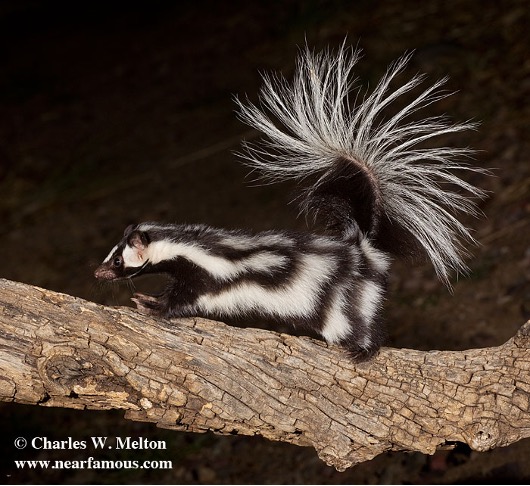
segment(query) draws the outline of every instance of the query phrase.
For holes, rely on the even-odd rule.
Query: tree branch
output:
[[[385,348],[370,362],[354,365],[343,350],[309,338],[302,338],[256,329],[242,329],[203,319],[157,320],[142,315],[130,308],[110,308],[48,290],[0,279],[0,400],[48,406],[97,409],[125,409],[127,419],[154,422],[161,427],[185,431],[256,435],[315,448],[322,460],[340,471],[389,450],[416,451],[431,454],[439,447],[459,440],[480,451],[507,445],[530,435],[529,395],[530,391],[529,321],[514,337],[500,347],[454,352],[424,351]]]

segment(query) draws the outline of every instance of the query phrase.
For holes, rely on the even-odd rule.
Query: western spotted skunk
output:
[[[420,74],[394,89],[390,87],[409,61],[409,54],[392,64],[371,94],[362,95],[351,74],[359,58],[359,51],[343,46],[335,53],[326,51],[316,54],[307,49],[301,53],[292,84],[280,76],[265,76],[259,106],[237,100],[240,120],[264,133],[266,139],[256,144],[244,143],[243,157],[246,163],[274,182],[291,178],[307,183],[299,198],[302,213],[324,217],[329,231],[320,234],[273,231],[255,233],[196,225],[145,223],[127,227],[121,240],[94,273],[99,280],[119,280],[149,273],[166,273],[172,278],[162,294],[154,296],[135,293],[133,300],[140,311],[167,318],[197,316],[218,319],[262,317],[315,331],[328,342],[344,345],[355,359],[368,359],[381,347],[383,334],[380,316],[392,254],[413,254],[422,249],[431,260],[439,277],[448,285],[450,271],[465,272],[465,244],[475,243],[468,229],[455,217],[458,212],[476,213],[475,198],[483,192],[456,176],[454,170],[481,170],[455,160],[469,154],[468,149],[426,146],[423,142],[442,135],[458,132],[474,127],[471,123],[451,124],[442,116],[417,120],[410,117],[419,110],[448,95],[439,89],[445,80],[438,81],[411,99],[405,96],[424,79]],[[385,118],[383,111],[399,102],[394,114]]]

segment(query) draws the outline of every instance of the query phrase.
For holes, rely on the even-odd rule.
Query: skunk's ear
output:
[[[129,236],[138,225],[132,224],[130,224],[125,230],[123,235],[126,239]]]
[[[138,250],[144,250],[148,245],[150,241],[148,234],[146,232],[135,230],[129,234],[127,238],[127,242],[128,246],[133,247]]]

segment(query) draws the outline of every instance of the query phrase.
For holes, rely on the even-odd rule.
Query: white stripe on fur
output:
[[[348,336],[351,330],[351,325],[344,313],[344,299],[342,290],[339,286],[337,290],[329,312],[327,316],[326,322],[321,332],[321,334],[328,343],[337,343]]]
[[[162,261],[170,260],[180,256],[186,258],[200,267],[204,269],[214,277],[225,280],[230,279],[247,272],[266,272],[270,273],[286,264],[287,257],[268,251],[262,251],[241,259],[233,261],[211,253],[206,249],[196,244],[192,244],[161,240],[150,243],[145,254],[152,264],[156,264]]]
[[[369,263],[378,273],[383,274],[387,273],[391,263],[389,256],[385,253],[375,248],[370,243],[367,238],[361,238],[360,245],[362,251]]]
[[[289,285],[274,289],[266,288],[251,282],[245,282],[214,295],[210,294],[201,295],[197,302],[197,307],[205,312],[233,316],[255,310],[267,315],[278,315],[284,317],[307,317],[312,315],[320,303],[319,294],[322,285],[331,278],[336,270],[336,262],[330,256],[314,255],[303,255],[297,274]]]
[[[369,281],[363,282],[359,300],[360,304],[359,306],[360,312],[366,323],[369,327],[373,321],[376,314],[379,309],[382,300],[381,295],[381,288],[376,283]]]
[[[116,246],[114,246],[108,255],[104,260],[103,263],[105,263],[109,262],[113,255],[116,250],[117,250],[118,246],[117,244]]]
[[[294,243],[293,239],[281,234],[260,234],[253,236],[226,236],[219,239],[218,244],[224,246],[238,250],[245,250],[262,247],[266,245],[282,247],[292,247]]]

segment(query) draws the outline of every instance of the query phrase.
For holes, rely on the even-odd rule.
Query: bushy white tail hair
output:
[[[474,198],[484,196],[483,191],[454,175],[453,170],[483,171],[456,160],[472,153],[468,148],[421,147],[422,143],[435,137],[474,128],[474,123],[451,124],[445,117],[431,117],[416,121],[407,120],[414,112],[450,95],[439,89],[447,80],[439,80],[403,106],[392,116],[385,118],[382,112],[403,95],[420,85],[425,75],[417,75],[393,91],[389,86],[404,69],[412,55],[405,55],[392,64],[370,95],[361,96],[352,74],[361,52],[344,45],[335,53],[327,50],[316,54],[307,48],[300,54],[294,79],[290,84],[282,75],[263,75],[264,84],[260,93],[260,106],[237,100],[241,120],[264,134],[268,138],[255,144],[245,142],[242,156],[250,167],[259,170],[264,178],[274,181],[292,178],[299,180],[317,174],[315,186],[333,171],[338,158],[355,160],[377,181],[385,215],[401,227],[409,231],[425,250],[441,280],[448,285],[450,271],[465,272],[466,244],[476,243],[470,232],[456,217],[458,212],[477,214]],[[278,128],[275,122],[280,122],[284,128]]]

